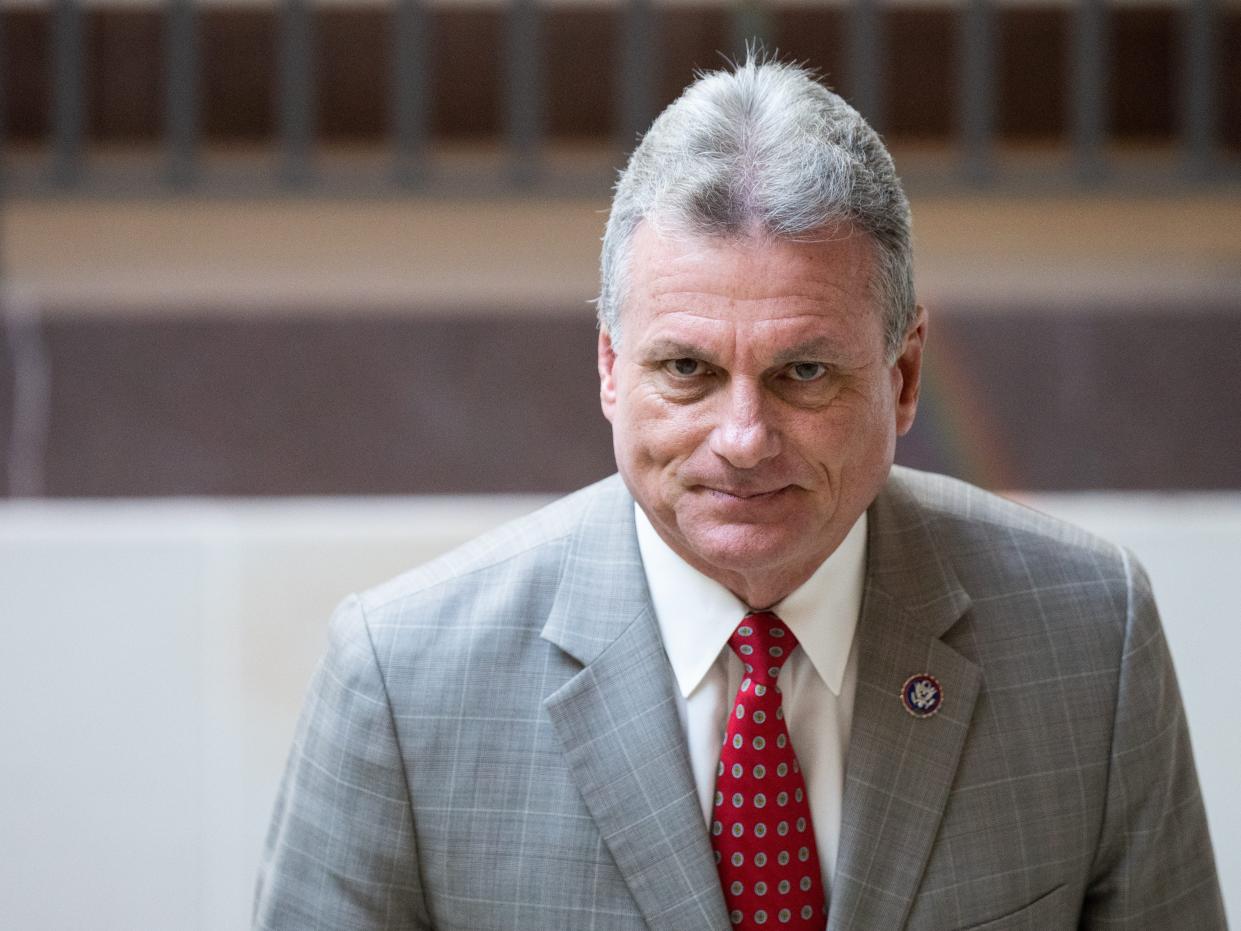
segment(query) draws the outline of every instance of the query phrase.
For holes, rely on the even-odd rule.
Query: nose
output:
[[[751,469],[778,454],[780,445],[780,435],[770,410],[770,402],[763,397],[762,387],[737,378],[716,396],[720,406],[716,423],[710,435],[709,448],[736,469]]]

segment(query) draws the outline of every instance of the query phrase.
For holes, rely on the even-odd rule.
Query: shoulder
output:
[[[1018,561],[1026,571],[1059,567],[1068,572],[1071,568],[1089,575],[1124,576],[1131,557],[1120,547],[1074,525],[1042,513],[1023,504],[950,477],[895,466],[887,486],[876,501],[875,511],[882,533],[909,534],[914,526],[922,530],[940,553],[949,556],[959,566],[974,558],[1003,555]]]
[[[1135,615],[1152,606],[1148,581],[1142,568],[1125,549],[1073,525],[953,478],[897,468],[872,509],[871,551],[887,564],[871,568],[884,586],[924,592],[944,591],[925,587],[926,576],[944,580],[970,608],[966,631],[971,637],[1009,639],[1055,632],[1067,642],[1082,639],[1113,655],[1129,634]]]
[[[470,638],[491,636],[498,632],[538,632],[549,611],[569,556],[625,520],[632,522],[632,501],[618,476],[612,476],[495,529],[431,561],[352,597],[354,619],[366,627],[381,658],[384,654],[381,642],[416,631],[420,644],[451,643],[464,646]]]

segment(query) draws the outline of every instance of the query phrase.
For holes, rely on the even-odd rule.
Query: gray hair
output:
[[[600,325],[619,341],[632,238],[640,222],[650,219],[694,235],[739,238],[758,232],[791,240],[813,240],[838,228],[869,234],[876,251],[870,289],[884,313],[885,349],[893,360],[915,314],[910,211],[890,156],[877,134],[852,107],[799,66],[768,60],[753,51],[731,70],[702,74],[653,122],[618,179],[603,242],[601,261],[601,294],[596,303]]]

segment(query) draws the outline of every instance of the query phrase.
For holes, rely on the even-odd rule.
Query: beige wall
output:
[[[607,200],[565,198],[464,201],[425,199],[382,201],[299,200],[281,201],[18,201],[8,204],[0,220],[7,293],[53,315],[329,314],[386,311],[403,314],[488,311],[590,314],[586,302],[596,294],[599,241],[606,217]],[[1235,302],[1241,291],[1241,192],[1191,196],[913,196],[917,280],[921,299],[933,308],[965,302],[1005,307],[1105,305],[1128,311],[1156,303],[1191,304],[1196,300]]]

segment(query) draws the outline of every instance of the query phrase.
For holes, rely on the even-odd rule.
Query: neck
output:
[[[704,575],[728,589],[733,595],[754,611],[769,610],[803,585],[818,569],[838,545],[839,540],[828,552],[799,564],[756,567],[752,569],[738,570],[724,568],[704,561],[695,554],[675,550],[681,558]]]
[[[818,563],[804,571],[800,571],[794,574],[779,574],[761,573],[758,578],[746,578],[736,573],[719,574],[711,572],[708,568],[700,570],[727,588],[740,600],[754,611],[769,610],[807,581],[817,567]]]

